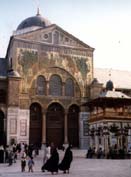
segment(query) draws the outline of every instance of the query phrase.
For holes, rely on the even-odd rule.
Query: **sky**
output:
[[[131,71],[131,0],[21,0],[23,1],[15,0],[0,0],[0,49],[0,57],[5,57],[6,52],[10,37],[19,24],[25,19],[32,16],[36,15],[37,7],[41,8],[40,9],[40,14],[51,21],[51,23],[56,24],[65,30],[81,40],[85,43],[94,48],[95,48],[94,55],[94,67],[101,68],[106,68],[122,70],[127,70]]]

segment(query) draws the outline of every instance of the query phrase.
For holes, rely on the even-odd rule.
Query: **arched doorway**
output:
[[[5,119],[4,114],[1,110],[0,112],[0,145],[6,145],[6,137],[4,129],[4,117]]]
[[[39,146],[39,147],[41,146],[42,138],[42,113],[41,106],[37,103],[33,103],[30,107],[30,124],[29,139],[29,144],[34,144]]]
[[[57,147],[61,147],[61,146],[64,142],[64,110],[62,106],[60,104],[56,103],[52,103],[48,108],[46,118],[47,118],[46,123],[46,141],[49,143],[54,142],[54,143]]]
[[[69,143],[73,145],[73,147],[79,147],[79,107],[77,105],[74,105],[70,106],[68,113],[68,139]]]

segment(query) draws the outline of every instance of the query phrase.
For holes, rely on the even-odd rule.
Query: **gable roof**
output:
[[[113,82],[115,90],[116,88],[119,89],[131,89],[131,71],[118,70],[114,69],[104,68],[94,68],[94,77],[97,78],[97,79],[99,83],[103,83],[103,86],[106,87],[106,85],[107,81],[111,80]],[[109,76],[109,73],[111,73],[111,76]]]
[[[128,98],[126,99],[130,98],[131,100],[131,97],[130,97],[123,93],[118,91],[112,91],[108,90],[108,91],[100,93],[99,97],[104,98]]]
[[[51,30],[49,29],[55,30],[55,29],[60,31],[64,33],[66,35],[67,35],[76,41],[80,44],[85,48],[87,48],[93,51],[94,51],[94,48],[91,47],[76,37],[66,31],[57,25],[56,24],[52,24],[44,28],[39,27],[41,28],[35,29],[31,28],[32,30],[25,31],[24,33],[20,32],[21,31],[16,31],[14,32],[14,36],[17,36],[15,37],[20,36],[24,34],[26,34],[33,33],[37,31],[37,32],[40,31]]]
[[[111,107],[115,108],[116,106],[116,108],[120,107],[127,106],[131,105],[131,97],[127,96],[128,95],[121,93],[123,92],[113,91],[105,91],[101,93],[100,94],[98,97],[83,104],[83,106],[88,106],[89,108],[98,107],[107,108],[105,107],[111,108]]]
[[[95,49],[93,48],[82,41],[68,32],[63,29],[57,25],[55,23],[55,28],[62,31],[64,33],[68,35],[72,38],[74,38],[74,40],[75,40],[82,45],[87,48],[89,48],[93,50]]]

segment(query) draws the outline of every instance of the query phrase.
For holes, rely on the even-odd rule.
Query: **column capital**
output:
[[[65,109],[65,115],[68,114],[68,109]]]
[[[42,108],[42,113],[44,116],[47,112],[47,110],[43,109]]]

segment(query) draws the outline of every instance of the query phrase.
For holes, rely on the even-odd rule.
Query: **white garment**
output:
[[[46,155],[47,159],[49,159],[51,155],[51,147],[49,146],[47,147],[46,148]]]
[[[46,146],[44,150],[43,163],[45,164],[48,159],[50,158],[51,154],[51,147],[49,145],[47,148]]]

